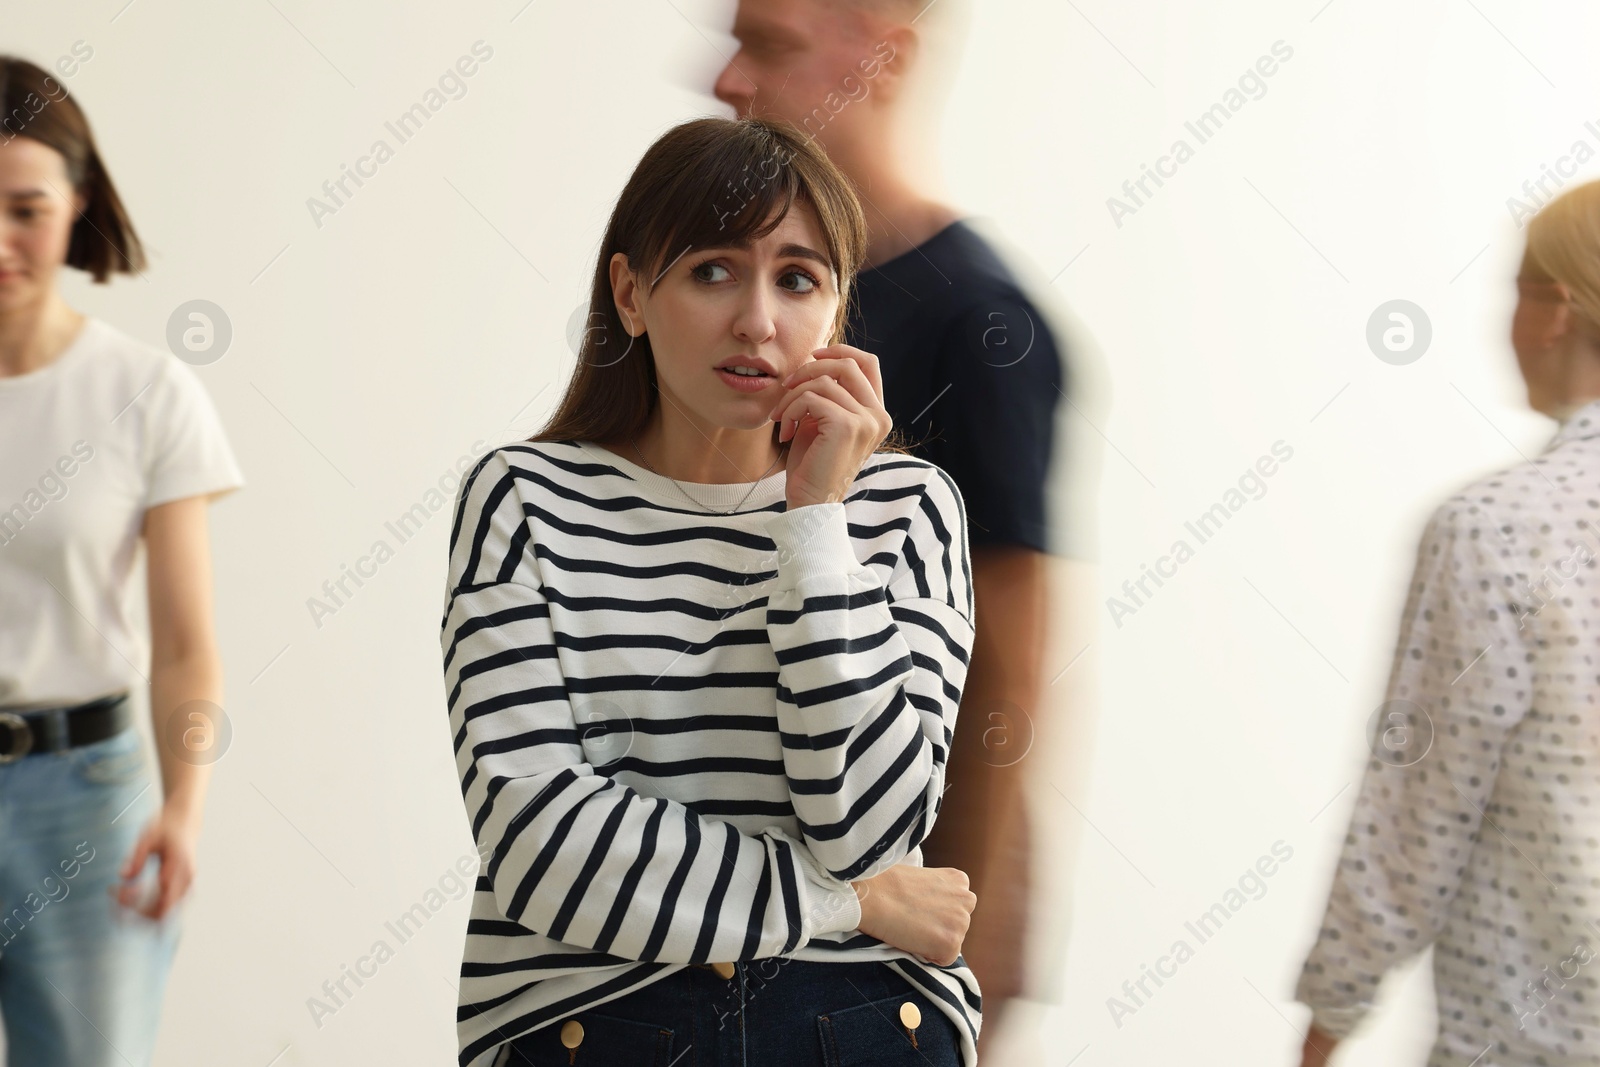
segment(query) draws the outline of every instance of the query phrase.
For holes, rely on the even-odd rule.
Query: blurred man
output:
[[[1036,865],[1022,772],[1038,720],[1052,587],[1046,560],[1062,544],[1047,496],[1058,406],[1065,394],[1065,366],[1053,334],[992,241],[944,200],[939,185],[937,122],[959,58],[967,12],[963,0],[739,0],[732,32],[740,47],[715,82],[714,94],[740,114],[787,118],[815,137],[857,185],[871,234],[866,267],[860,276],[847,342],[880,356],[887,409],[915,452],[951,473],[967,504],[976,596],[977,634],[938,821],[923,847],[926,864],[966,870],[979,900],[963,953],[982,986],[984,1019],[982,1052],[990,1049],[1009,1002],[1023,993],[1030,882]]]

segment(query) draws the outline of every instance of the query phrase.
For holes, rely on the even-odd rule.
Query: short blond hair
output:
[[[1542,208],[1528,224],[1526,249],[1522,271],[1529,281],[1559,283],[1569,291],[1574,312],[1582,318],[1591,331],[1600,332],[1600,179],[1571,188]]]

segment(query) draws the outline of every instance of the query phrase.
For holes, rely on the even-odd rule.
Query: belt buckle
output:
[[[32,748],[33,742],[32,730],[26,720],[18,714],[0,711],[0,725],[11,729],[12,745],[11,751],[0,755],[0,765],[8,764],[26,756]]]

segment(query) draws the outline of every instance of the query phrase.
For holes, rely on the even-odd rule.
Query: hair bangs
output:
[[[790,163],[793,154],[772,138],[750,136],[721,153],[707,153],[676,180],[667,195],[656,247],[641,250],[651,267],[652,286],[683,256],[692,251],[715,248],[747,248],[775,230],[797,202],[810,202],[801,176]],[[825,235],[829,255],[837,271],[837,255],[830,235]]]

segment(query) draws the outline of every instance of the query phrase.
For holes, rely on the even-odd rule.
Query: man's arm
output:
[[[953,746],[962,754],[954,760],[963,770],[953,801],[942,808],[948,850],[939,861],[966,871],[984,912],[985,889],[994,897],[998,884],[988,878],[1006,849],[1005,827],[1014,827],[1021,816],[1023,760],[1019,758],[1035,733],[1047,620],[1050,606],[1044,553],[1021,546],[975,546],[971,551],[978,626]],[[968,938],[968,955],[983,955],[981,938]]]
[[[1049,494],[1057,406],[1065,380],[1065,362],[1042,317],[1014,292],[981,293],[946,325],[933,369],[950,386],[933,411],[929,458],[954,476],[967,504],[972,549],[976,637],[950,758],[950,792],[924,854],[930,864],[965,869],[978,899],[964,950],[994,1012],[1023,991],[1035,852],[1027,819],[1026,787],[1039,759],[1028,754],[1045,726],[1041,675],[1052,617]]]

